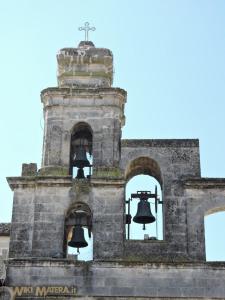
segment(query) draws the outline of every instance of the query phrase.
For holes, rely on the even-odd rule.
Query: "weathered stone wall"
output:
[[[123,244],[124,240],[125,220],[125,213],[124,190],[124,183],[116,180],[105,181],[107,180],[96,180],[96,178],[92,184],[93,185],[92,189],[93,217],[93,234],[94,240],[93,249],[94,259],[98,259],[123,258]]]
[[[10,241],[9,254],[10,257],[32,257],[32,239],[33,235],[34,213],[34,203],[35,187],[28,187],[25,189],[18,187],[14,192],[12,216],[11,231]]]
[[[149,157],[157,162],[161,171],[162,176],[163,186],[167,185],[169,189],[177,187],[173,185],[175,180],[179,180],[183,178],[196,177],[200,177],[200,165],[199,144],[199,140],[187,139],[183,139],[159,140],[155,139],[153,140],[136,139],[132,140],[122,140],[122,145],[120,166],[124,171],[132,161],[140,157]],[[166,194],[167,192],[167,188],[164,192]]]
[[[21,177],[17,178],[9,179],[9,183],[14,191],[13,211],[12,218],[9,257],[53,257],[58,255],[62,257],[63,253],[64,227],[65,213],[69,206],[71,198],[68,196],[71,185],[71,178],[66,177],[62,178],[50,177],[32,177],[28,178]]]
[[[127,140],[122,142],[121,159],[121,169],[115,168],[95,168],[92,180],[76,180],[72,181],[71,177],[30,176],[20,178],[8,179],[15,190],[12,225],[13,230],[10,247],[10,257],[22,257],[26,256],[45,257],[63,257],[65,253],[64,228],[65,216],[71,206],[76,202],[84,202],[89,206],[93,214],[94,259],[109,259],[113,258],[154,261],[187,261],[191,259],[205,260],[205,250],[204,245],[198,248],[198,255],[190,250],[188,239],[187,202],[184,192],[183,180],[187,177],[200,178],[198,140]],[[164,208],[164,241],[125,241],[125,181],[132,169],[128,166],[139,157],[149,158],[150,162],[149,166],[143,166],[148,172],[147,168],[153,168],[162,184]],[[141,159],[139,169],[134,171],[142,173]],[[204,235],[198,240],[204,242]]]
[[[116,180],[102,180],[96,179],[91,183],[88,179],[80,180],[74,180],[70,177],[43,177],[37,176],[28,180],[28,177],[10,178],[8,180],[11,186],[15,190],[14,199],[12,225],[12,232],[10,246],[10,257],[63,257],[66,255],[65,250],[65,219],[68,212],[73,205],[79,202],[86,203],[92,212],[93,218],[94,254],[95,259],[123,257],[124,223],[124,182]]]
[[[96,166],[114,166],[119,164],[120,154],[119,148],[120,144],[121,130],[124,120],[123,109],[126,98],[126,91],[114,88],[102,89],[88,89],[50,88],[42,91],[42,101],[44,105],[45,119],[45,126],[42,167],[51,166],[62,166],[69,170],[70,148],[71,136],[72,130],[77,123],[82,122],[88,123],[93,131],[93,164]]]
[[[121,140],[121,129],[124,124],[124,107],[126,100],[126,92],[118,88],[111,88],[113,72],[112,63],[112,53],[106,49],[96,49],[91,42],[82,42],[77,49],[68,48],[62,49],[58,56],[58,87],[42,90],[41,97],[44,107],[45,128],[44,133],[42,168],[38,171],[35,164],[23,164],[22,176],[7,178],[14,195],[9,255],[6,283],[9,287],[68,286],[77,288],[78,299],[94,298],[113,299],[183,299],[225,299],[225,263],[205,263],[204,226],[204,216],[209,213],[225,209],[225,180],[202,179],[200,173],[199,140]],[[161,185],[163,201],[164,241],[151,240],[139,241],[125,239],[125,192],[126,184],[134,175],[145,174],[155,177]],[[66,223],[67,217],[75,205],[80,202],[88,208],[92,222],[91,226],[93,237],[93,262],[77,262],[66,257],[67,234],[73,225]],[[93,138],[93,173],[90,179],[73,179],[69,175],[71,133],[78,122],[85,122],[91,127]],[[1,297],[6,291],[2,289]]]
[[[13,261],[9,262],[7,279],[7,285],[12,286],[73,286],[77,288],[77,296],[126,297],[124,298],[137,297],[158,298],[162,297],[176,299],[176,297],[189,299],[193,298],[216,299],[225,299],[225,267],[224,263],[206,263],[202,264],[186,263],[175,263],[171,264],[155,263],[150,264],[144,263],[124,263],[118,262],[80,263],[71,261],[43,260],[27,260],[25,261]]]
[[[143,174],[148,174],[156,177],[161,184],[162,188],[164,219],[164,241],[125,241],[125,257],[132,257],[141,259],[164,261],[173,260],[186,260],[196,258],[195,255],[190,256],[187,237],[187,214],[186,201],[184,197],[184,188],[182,182],[185,178],[200,177],[200,168],[199,145],[198,140],[122,140],[122,146],[120,166],[124,171],[126,179],[129,180],[133,172],[132,168],[136,168],[136,165],[132,166],[132,162],[136,160],[140,166],[134,171],[134,175]],[[141,165],[141,158],[149,158],[154,162],[146,167],[146,160],[143,160],[143,165]],[[197,256],[199,260],[205,260],[205,253],[203,248],[202,248],[201,256]],[[154,164],[157,164],[158,172]]]
[[[8,257],[9,244],[10,232],[10,223],[0,223],[0,284],[3,284],[5,280],[6,274],[5,261]],[[1,293],[0,295],[0,300],[1,298]]]
[[[113,57],[112,53],[109,49],[101,48],[95,48],[93,43],[89,41],[82,41],[77,48],[65,48],[61,49],[57,55],[58,69],[58,85],[61,87],[66,87],[70,86],[75,87],[79,86],[80,87],[109,87],[112,85],[113,77]]]
[[[188,180],[184,182],[185,190],[185,197],[184,197],[187,207],[187,225],[188,247],[190,255],[195,258],[199,259],[205,251],[205,241],[204,218],[205,216],[216,212],[225,210],[225,179],[221,178],[202,178],[196,179]]]

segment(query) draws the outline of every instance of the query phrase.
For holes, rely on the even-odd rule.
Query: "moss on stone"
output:
[[[87,179],[74,179],[73,182],[73,189],[75,190],[76,194],[85,193],[89,193],[90,191],[90,181]]]
[[[111,56],[92,56],[87,55],[83,56],[74,56],[74,60],[73,58],[72,63],[74,65],[83,65],[85,64],[90,65],[88,64],[97,65],[112,66],[113,62],[113,60]],[[60,56],[62,57],[58,57],[58,59],[60,66],[70,65],[71,63],[71,56],[66,57],[64,56]],[[80,59],[77,59],[78,58]]]
[[[107,73],[105,72],[85,72],[77,71],[73,70],[75,71],[68,71],[62,72],[60,76],[58,76],[59,79],[62,75],[63,77],[66,76],[75,76],[92,77],[102,77],[111,79],[112,77],[112,72]]]
[[[68,168],[57,166],[49,166],[51,167],[46,167],[42,168],[38,171],[38,175],[41,176],[66,176],[70,175],[68,173]]]
[[[99,168],[95,168],[93,172],[93,177],[98,178],[123,178],[123,174],[120,168],[112,167],[97,167]]]
[[[122,260],[123,264],[128,265],[128,266],[133,264],[136,263],[160,263],[158,262],[167,263],[177,263],[181,264],[184,263],[193,262],[193,259],[191,259],[188,257],[184,255],[178,256],[173,256],[169,255],[165,256],[161,255],[155,255],[151,256],[127,256]]]

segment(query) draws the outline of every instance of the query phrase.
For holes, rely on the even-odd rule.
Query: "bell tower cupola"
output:
[[[58,83],[59,87],[69,87],[76,88],[74,87],[93,88],[98,88],[96,87],[106,88],[111,86],[113,81],[113,57],[112,53],[109,49],[101,48],[96,48],[91,41],[81,41],[78,46],[78,48],[64,48],[60,50],[57,56],[58,66]]]

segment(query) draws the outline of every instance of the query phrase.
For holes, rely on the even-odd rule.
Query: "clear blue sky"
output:
[[[0,204],[0,221],[11,221],[12,194],[4,177],[20,175],[22,162],[37,162],[40,168],[43,133],[40,124],[42,117],[42,106],[40,100],[40,91],[49,86],[56,86],[56,54],[59,49],[67,46],[76,47],[84,34],[76,29],[87,20],[98,29],[91,34],[91,39],[97,47],[103,47],[111,49],[114,55],[115,73],[114,85],[125,89],[129,93],[126,108],[126,124],[123,130],[123,138],[200,138],[200,144],[202,177],[225,177],[225,100],[225,1],[213,0],[141,0],[137,1],[101,0],[66,0],[62,1],[50,0],[8,0],[0,2],[0,29],[1,45],[0,52],[1,116],[0,121],[1,125]],[[225,228],[224,214],[219,214],[216,222],[211,221],[213,216],[208,218],[207,227],[211,227],[206,240],[212,242],[208,252],[208,257],[212,259],[225,259],[225,237],[219,234],[221,228]],[[216,239],[220,240],[216,248]]]

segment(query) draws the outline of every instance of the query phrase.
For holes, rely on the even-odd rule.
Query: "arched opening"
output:
[[[225,239],[223,236],[223,228],[225,228],[225,211],[221,211],[225,209],[225,208],[223,209],[216,210],[212,211],[209,211],[206,215],[204,219],[205,234],[205,238],[206,260],[208,261],[225,261]],[[220,231],[222,235],[219,233]]]
[[[93,245],[92,222],[92,214],[90,209],[88,205],[79,201],[78,203],[74,204],[67,214],[65,222],[65,230],[64,249],[65,257],[72,258],[76,260],[89,261],[93,259]]]
[[[92,162],[93,161],[92,152],[93,136],[91,127],[86,123],[82,122],[76,124],[73,129],[71,135],[70,158],[70,174],[78,179],[90,178],[91,174]]]
[[[126,197],[125,195],[126,203],[126,239],[141,240],[163,240],[163,225],[162,192],[162,178],[160,169],[157,162],[148,157],[140,157],[130,162],[125,171],[125,177],[127,181],[126,188]]]

